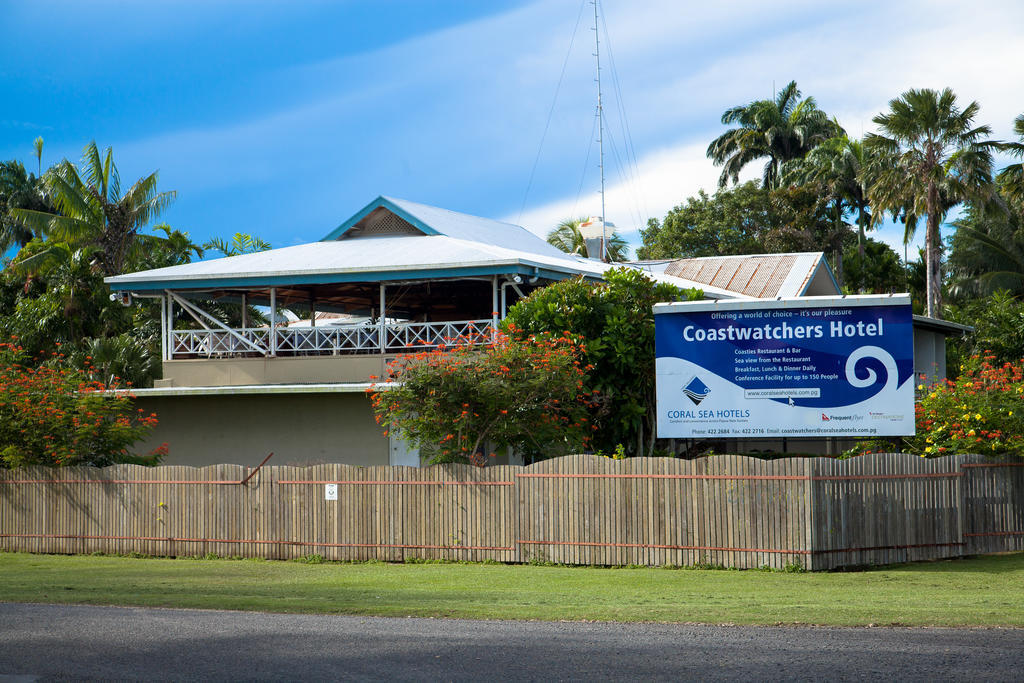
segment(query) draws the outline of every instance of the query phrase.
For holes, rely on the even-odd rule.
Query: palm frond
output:
[[[576,219],[563,219],[547,236],[547,242],[565,253],[585,255],[586,251],[585,241],[580,230],[580,226],[587,218],[578,218]]]
[[[740,172],[750,162],[759,159],[767,159],[762,172],[764,186],[772,188],[779,184],[783,164],[794,159],[802,158],[809,151],[829,138],[842,134],[843,130],[836,122],[819,109],[813,97],[803,98],[795,82],[791,81],[772,100],[758,100],[726,110],[722,117],[723,125],[739,124],[712,141],[707,150],[707,156],[717,165],[724,166],[719,179],[719,188],[738,181]]]
[[[107,173],[105,167],[95,140],[91,140],[86,146],[83,151],[82,164],[84,168],[86,184],[94,189],[96,193],[103,201],[107,201]],[[109,162],[111,158],[109,153],[106,160]]]
[[[162,213],[176,198],[176,193],[172,191],[156,193],[156,187],[159,173],[155,172],[140,179],[128,189],[118,203],[124,209],[124,213],[129,216],[133,227],[142,226],[159,217]]]
[[[108,182],[108,193],[109,201],[116,203],[120,201],[120,178],[118,169],[112,158],[112,149],[108,147],[106,151],[106,157],[109,162],[109,169],[106,174]]]
[[[1001,190],[1006,196],[1010,200],[1024,207],[1024,164],[1017,163],[1007,166],[997,175],[996,180]]]
[[[34,275],[48,266],[71,259],[72,250],[69,245],[63,242],[50,242],[46,249],[12,262],[9,266],[11,272],[21,275]]]
[[[45,182],[55,207],[64,216],[81,219],[95,220],[102,215],[102,207],[94,195],[85,187],[74,166],[66,161],[53,169],[45,177]]]

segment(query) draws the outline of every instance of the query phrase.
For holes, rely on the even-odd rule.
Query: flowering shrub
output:
[[[595,428],[591,412],[598,408],[597,396],[584,387],[586,368],[581,366],[582,346],[569,336],[532,336],[517,341],[501,335],[494,339],[460,339],[457,345],[399,357],[389,364],[386,375],[369,390],[377,422],[418,444],[432,456],[432,463],[459,462],[486,465],[484,446],[511,447],[531,458],[558,456],[585,448]]]
[[[655,282],[639,270],[617,267],[606,272],[604,282],[596,283],[577,278],[556,283],[535,291],[510,309],[503,325],[510,336],[520,338],[547,333],[561,334],[565,329],[585,344],[586,363],[594,366],[585,380],[586,386],[599,392],[608,407],[607,414],[594,434],[594,450],[611,453],[621,444],[626,456],[651,455],[654,449],[655,427],[655,331],[653,305],[658,302],[701,299],[704,295],[698,290],[681,290],[671,285]]]
[[[120,462],[155,464],[167,453],[166,444],[145,456],[132,456],[127,448],[145,436],[157,422],[155,414],[145,414],[140,410],[133,411],[132,398],[128,395],[107,393],[112,387],[92,380],[84,373],[60,367],[61,355],[57,354],[50,362],[37,366],[27,365],[24,351],[13,338],[10,343],[0,343],[0,466],[13,467],[32,465],[64,466],[79,465],[103,466]]]
[[[919,399],[915,406],[916,420],[916,434],[911,437],[875,438],[861,441],[843,454],[845,458],[876,452],[906,452],[928,457],[965,453],[1024,456],[1024,365],[1017,363],[995,364],[996,356],[988,354],[984,356],[974,355],[960,366],[961,374],[956,381],[946,380],[930,387],[922,383],[918,385]]]
[[[1005,363],[994,366],[995,355],[974,355],[960,366],[961,374],[955,381],[947,380],[930,388],[922,384],[917,387],[922,394],[916,406],[916,436],[904,439],[905,450],[925,457],[961,453],[1010,454],[1024,457],[1024,368],[1021,363]]]

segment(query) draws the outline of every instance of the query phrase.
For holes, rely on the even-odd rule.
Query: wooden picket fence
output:
[[[524,466],[359,467],[340,465],[248,468],[229,464],[199,468],[179,466],[0,470],[0,549],[47,553],[138,553],[167,556],[206,555],[281,558],[320,555],[329,560],[401,560],[421,558],[606,565],[720,565],[743,568],[800,566],[809,569],[890,563],[1024,549],[1024,463],[961,455],[926,460],[907,455],[875,454],[854,459],[798,458],[767,461],[726,454],[693,460],[643,458],[619,461],[581,454]],[[336,500],[325,499],[328,486],[336,489]]]

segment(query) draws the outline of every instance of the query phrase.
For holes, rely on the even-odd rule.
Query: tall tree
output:
[[[653,218],[642,232],[643,246],[637,250],[640,259],[668,259],[799,251],[827,251],[834,260],[837,277],[842,278],[842,253],[847,244],[856,243],[853,234],[837,212],[830,191],[817,182],[772,191],[759,186],[756,182],[749,181],[734,188],[720,190],[711,197],[702,192],[669,211],[661,222]]]
[[[639,259],[689,258],[764,252],[763,234],[776,225],[770,209],[770,193],[755,182],[749,181],[730,189],[722,189],[710,196],[702,190],[668,212],[663,219],[649,219],[647,228],[641,231],[643,245],[636,251]]]
[[[33,145],[34,153],[37,159],[37,175],[42,176],[41,161],[44,144],[44,139],[40,136],[34,140]]]
[[[832,257],[835,275],[839,285],[844,286],[846,281],[843,260],[845,247],[856,241],[849,226],[843,219],[842,203],[831,193],[828,187],[820,183],[809,184],[779,189],[769,193],[769,214],[772,218],[772,224],[762,237],[766,252],[773,253],[823,251]]]
[[[1013,201],[994,201],[987,205],[970,204],[962,216],[953,223],[957,229],[950,240],[950,250],[947,264],[950,276],[950,290],[953,296],[965,301],[978,296],[987,296],[1004,289],[1015,296],[1024,296],[1024,217]]]
[[[899,255],[885,243],[868,237],[859,245],[851,244],[845,248],[844,267],[848,282],[857,282],[862,292],[872,294],[881,294],[907,291],[907,274]],[[865,258],[858,258],[858,249],[864,249]]]
[[[974,126],[974,120],[980,108],[977,102],[972,102],[961,110],[951,89],[947,88],[940,92],[930,89],[911,89],[889,103],[890,110],[873,118],[881,133],[867,135],[865,143],[871,151],[877,153],[881,161],[869,189],[869,197],[876,212],[895,212],[910,203],[914,214],[926,216],[926,235],[925,239],[927,294],[926,312],[929,317],[940,317],[942,304],[941,277],[941,246],[940,225],[946,214],[953,206],[971,199],[986,200],[992,191],[992,148],[996,143],[986,140],[991,131],[988,125]]]
[[[713,141],[707,149],[707,156],[723,168],[719,181],[719,187],[724,187],[731,181],[735,184],[743,167],[756,160],[767,158],[762,177],[764,186],[771,189],[777,188],[781,179],[781,167],[785,162],[802,157],[815,147],[830,138],[844,134],[843,129],[818,108],[813,97],[802,98],[796,82],[792,81],[772,99],[760,100],[730,108],[722,115],[721,122],[725,125],[739,124]]]
[[[566,219],[560,222],[547,236],[547,242],[564,252],[589,257],[585,240],[580,229],[581,224],[587,220],[585,217],[575,219]],[[615,232],[607,237],[606,249],[609,261],[616,262],[625,261],[628,253],[628,243]]]
[[[175,192],[158,192],[156,188],[158,176],[157,171],[138,180],[122,195],[118,172],[109,146],[102,157],[94,141],[84,149],[81,171],[67,160],[50,169],[42,180],[56,208],[56,213],[19,208],[11,213],[26,226],[39,233],[54,237],[71,245],[89,245],[97,247],[97,260],[105,275],[121,274],[132,251],[140,246],[137,239],[139,230],[159,215],[175,198]]]
[[[997,182],[1004,196],[1020,208],[1024,208],[1024,163],[1016,163],[1006,167],[997,175]],[[1021,140],[1002,144],[999,149],[1010,153],[1019,158],[1024,158],[1024,114],[1020,114],[1014,121],[1014,132]]]
[[[35,235],[32,230],[15,217],[15,209],[28,209],[40,211],[52,210],[38,177],[28,172],[19,160],[0,161],[0,256],[11,247],[23,248]]]
[[[860,140],[852,139],[844,134],[825,141],[802,158],[786,163],[782,181],[799,184],[814,182],[823,184],[843,214],[850,210],[856,217],[858,229],[857,248],[858,267],[856,272],[864,274],[865,244],[865,231],[872,223],[867,193],[868,171],[872,163],[871,153]],[[863,293],[867,284],[862,281],[857,281],[857,288]]]

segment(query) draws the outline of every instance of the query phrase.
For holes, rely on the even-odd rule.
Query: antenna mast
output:
[[[601,245],[601,261],[607,261],[607,237],[605,209],[605,188],[603,142],[603,113],[599,40],[598,5],[599,0],[591,0],[594,6],[595,26],[594,24],[595,38],[596,76],[597,88],[597,113],[599,129],[599,157],[600,179],[601,209],[602,234]]]

